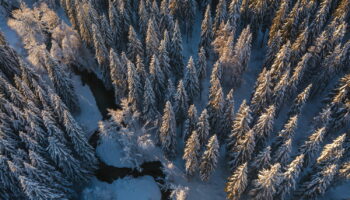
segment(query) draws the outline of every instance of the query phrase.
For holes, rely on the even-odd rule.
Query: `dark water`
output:
[[[95,172],[95,176],[100,180],[106,182],[111,183],[117,179],[126,177],[127,176],[138,177],[147,175],[152,176],[157,183],[161,186],[165,184],[164,177],[165,179],[165,175],[162,169],[162,165],[160,161],[149,162],[145,162],[140,166],[141,170],[138,170],[130,168],[120,168],[108,165],[100,160],[99,163],[99,168]],[[120,109],[120,106],[115,104],[114,95],[114,91],[106,89],[103,83],[94,73],[86,71],[78,71],[75,66],[73,69],[75,74],[80,75],[83,84],[87,84],[90,88],[94,96],[97,106],[103,117],[103,119],[108,119],[108,109]],[[99,134],[98,130],[89,138],[89,143],[95,148],[97,147],[99,138]],[[169,199],[171,191],[160,186],[163,200]]]

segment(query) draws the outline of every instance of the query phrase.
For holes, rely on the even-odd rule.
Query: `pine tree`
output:
[[[199,82],[195,64],[192,57],[189,58],[188,64],[185,71],[184,80],[184,86],[187,93],[188,94],[189,102],[193,102],[196,97],[198,96],[199,92]]]
[[[232,129],[231,133],[228,138],[227,145],[227,152],[229,153],[229,157],[233,158],[234,157],[230,155],[232,151],[235,146],[237,140],[243,138],[244,135],[249,131],[250,127],[249,128],[252,119],[249,107],[246,102],[244,99],[239,109],[236,114],[234,119],[232,122]]]
[[[257,79],[256,88],[251,101],[251,105],[252,113],[256,116],[258,116],[263,110],[270,103],[272,95],[271,87],[271,82],[270,71],[265,68],[264,68]]]
[[[239,166],[235,171],[228,179],[227,183],[226,184],[225,191],[227,194],[227,199],[232,200],[240,199],[241,196],[245,190],[248,184],[248,165],[246,161],[245,163]]]
[[[182,80],[180,80],[178,85],[177,87],[177,91],[175,97],[175,106],[174,110],[176,114],[176,119],[178,123],[182,123],[182,121],[186,118],[188,107],[188,98],[187,93],[185,89],[184,84]]]
[[[162,93],[165,89],[165,80],[166,82],[165,76],[160,66],[158,59],[156,55],[153,55],[153,56],[150,63],[150,77],[151,81],[153,84],[154,91],[158,100],[158,102],[162,102]]]
[[[270,135],[273,129],[274,118],[275,114],[275,107],[273,104],[266,109],[264,113],[261,114],[253,128],[254,131],[256,135],[256,138],[258,150],[263,146],[269,138]]]
[[[231,89],[227,95],[225,101],[223,117],[224,118],[223,123],[223,133],[220,135],[221,139],[227,139],[230,134],[232,130],[232,123],[234,119],[234,102],[233,93],[233,89]]]
[[[288,111],[288,116],[297,115],[299,115],[301,113],[302,109],[304,106],[309,96],[311,88],[312,88],[312,83],[305,88],[303,92],[302,92],[295,98],[292,106],[291,107],[289,113]]]
[[[197,73],[199,81],[200,81],[206,78],[207,74],[207,63],[205,53],[205,51],[203,47],[201,47],[198,53],[198,60],[196,65],[197,67]]]
[[[234,66],[232,70],[233,72],[230,83],[235,87],[236,87],[240,84],[243,72],[246,70],[250,59],[251,51],[251,47],[252,35],[250,32],[250,28],[248,25],[241,33],[234,48],[233,66]]]
[[[145,86],[144,85],[143,104],[143,108],[142,110],[143,116],[144,121],[151,120],[158,119],[156,118],[160,115],[157,109],[157,106],[155,94],[152,87],[150,80],[146,77]]]
[[[140,30],[141,33],[146,33],[147,31],[147,24],[150,17],[149,14],[148,10],[146,9],[145,0],[140,0],[139,2],[138,13],[139,25],[138,23]]]
[[[210,5],[208,5],[206,9],[206,10],[203,21],[202,20],[201,30],[201,34],[199,46],[201,49],[202,47],[204,51],[206,56],[210,56],[209,55],[211,51],[211,44],[214,36],[212,26],[212,22]]]
[[[113,34],[113,38],[117,47],[120,48],[120,44],[122,32],[121,22],[121,18],[120,18],[118,10],[116,9],[112,0],[109,0],[109,7],[108,12],[110,25],[112,34]]]
[[[169,1],[167,0],[163,0],[161,1],[160,14],[160,20],[159,24],[160,30],[163,34],[166,30],[172,30],[172,29],[174,25],[173,17],[174,16],[170,15],[169,5]]]
[[[148,24],[148,26],[145,40],[146,50],[146,61],[149,62],[149,61],[154,55],[158,56],[159,38],[159,30],[156,29],[156,26],[153,19],[149,19]]]
[[[272,147],[268,146],[262,150],[254,159],[252,163],[252,165],[256,170],[260,171],[260,170],[268,168],[272,163],[271,160],[271,148]]]
[[[255,200],[272,200],[276,192],[277,186],[281,183],[282,179],[280,170],[281,166],[278,162],[270,167],[270,169],[264,169],[259,172],[258,179],[254,180],[253,183],[253,189],[251,189],[249,193],[250,193],[251,198]]]
[[[187,35],[191,37],[192,36],[194,21],[195,23],[196,8],[196,4],[195,0],[185,0],[187,1],[182,1],[182,16],[184,19],[183,21],[185,25],[185,31]]]
[[[286,140],[291,139],[294,137],[296,126],[297,128],[298,115],[294,115],[293,117],[292,115],[284,125],[283,128],[278,134],[272,146],[275,151],[279,147],[286,142]]]
[[[173,84],[173,81],[170,79],[168,79],[167,90],[166,89],[165,99],[166,101],[170,101],[173,104],[175,104],[175,100],[176,90]]]
[[[141,83],[145,83],[146,78],[148,77],[148,73],[146,71],[144,63],[142,58],[138,55],[136,57],[136,61],[135,66],[136,64],[136,70],[140,77]]]
[[[273,159],[275,163],[279,162],[282,166],[284,166],[288,163],[291,156],[292,146],[292,140],[291,138],[287,140],[275,151],[273,158]]]
[[[303,168],[304,154],[301,154],[295,158],[286,168],[286,170],[283,174],[283,180],[279,186],[277,188],[277,192],[276,198],[283,200],[287,199],[288,195],[290,194],[296,189],[298,177],[299,177],[302,169]]]
[[[204,153],[201,159],[200,167],[200,176],[201,180],[206,181],[208,181],[211,175],[214,171],[216,167],[218,161],[219,151],[219,144],[217,138],[218,137],[214,134],[209,140]]]
[[[224,110],[225,102],[223,94],[222,88],[219,84],[219,86],[215,92],[215,93],[209,101],[207,107],[211,129],[216,131],[216,133],[221,133],[222,132],[224,127],[222,126],[224,118],[223,113],[224,115]]]
[[[320,151],[320,146],[323,140],[325,133],[325,127],[317,129],[315,132],[313,132],[311,136],[309,136],[308,140],[304,142],[304,144],[300,147],[299,151],[300,153],[305,155],[305,157],[304,162],[306,166],[313,162],[313,160],[318,152]]]
[[[105,41],[98,27],[94,24],[92,26],[93,38],[94,46],[96,51],[95,52],[95,56],[97,60],[101,71],[103,76],[103,80],[106,87],[109,88],[110,82],[109,68],[108,53],[107,47],[105,45]]]
[[[109,58],[110,60],[110,74],[114,91],[114,92],[116,103],[119,103],[121,99],[125,97],[127,93],[127,87],[128,89],[127,82],[127,65],[121,62],[121,61],[118,56],[113,49],[111,49]],[[124,55],[126,54],[121,54]]]
[[[207,111],[208,110],[204,109],[201,114],[199,118],[198,117],[197,130],[198,136],[199,138],[200,146],[204,146],[206,141],[207,141],[209,136],[210,126],[209,124]]]
[[[217,30],[222,22],[225,22],[227,17],[227,5],[226,0],[219,0],[219,4],[218,2],[216,9],[216,13],[214,21],[214,30]]]
[[[176,152],[176,126],[175,115],[171,104],[168,100],[165,107],[161,125],[159,133],[159,138],[162,149],[167,156],[170,157],[174,157]]]
[[[167,79],[171,78],[173,77],[171,69],[170,62],[169,54],[168,54],[166,41],[164,39],[160,42],[159,51],[159,63],[162,70],[163,71],[166,78]]]
[[[278,83],[276,82],[281,79],[279,78],[289,69],[290,65],[289,60],[290,62],[290,43],[288,40],[287,43],[284,45],[282,47],[276,56],[272,66],[271,67],[271,80],[274,88],[274,86]]]
[[[180,30],[179,23],[176,21],[172,37],[171,42],[171,50],[169,56],[170,54],[170,66],[172,66],[173,73],[176,75],[177,79],[181,79],[179,78],[182,77],[183,72],[183,68],[184,64],[183,64],[182,45],[182,38]]]
[[[309,199],[317,199],[318,196],[323,196],[326,191],[329,186],[330,186],[337,171],[338,166],[335,164],[330,164],[322,169],[321,171],[311,176],[311,180],[307,182],[305,182],[302,186],[300,198],[304,200]]]
[[[301,1],[297,1],[294,5],[291,11],[289,12],[288,17],[286,17],[285,21],[281,28],[282,32],[282,38],[287,38],[291,41],[294,41],[297,35],[301,17],[301,13],[302,9],[300,9],[300,5]]]
[[[128,63],[128,92],[129,90],[128,97],[128,102],[131,104],[133,111],[136,111],[141,109],[142,102],[142,98],[143,90],[139,75],[138,74],[133,63],[130,60]]]
[[[185,166],[186,174],[189,176],[193,176],[194,174],[197,170],[199,166],[199,158],[200,144],[198,140],[198,135],[196,131],[193,131],[190,136],[186,143],[186,145],[184,151],[183,159],[185,160]]]
[[[227,21],[226,23],[222,22],[220,26],[216,32],[215,33],[215,37],[212,43],[212,45],[216,54],[217,54],[220,61],[226,61],[229,63],[233,62],[232,61],[232,57],[234,53],[234,48],[233,50],[234,45],[234,41],[235,31],[232,27],[230,23]]]
[[[250,130],[237,140],[236,144],[233,148],[233,149],[229,151],[229,163],[228,161],[231,170],[235,170],[237,167],[245,162],[248,162],[251,158],[254,151],[255,145],[255,134],[251,128]]]
[[[133,27],[131,26],[130,25],[128,36],[127,53],[128,57],[130,60],[135,62],[137,57],[137,55],[141,57],[143,57],[143,48],[142,44],[138,38],[138,37]]]
[[[308,63],[311,57],[311,55],[310,53],[306,53],[302,58],[295,68],[293,73],[290,79],[290,84],[289,82],[290,88],[290,89],[288,93],[288,97],[290,97],[294,96],[297,91],[299,85],[304,75],[305,70],[308,68]]]
[[[194,104],[193,104],[189,107],[187,117],[185,122],[184,123],[184,132],[183,137],[184,135],[184,141],[187,141],[188,137],[190,137],[191,133],[196,130],[197,130],[197,125],[198,121],[197,110]]]
[[[242,4],[242,0],[232,0],[230,4],[229,5],[228,15],[228,19],[232,27],[237,30],[238,28],[239,30],[241,14],[241,10],[240,9]]]
[[[47,55],[45,58],[45,63],[47,71],[56,91],[58,94],[62,99],[67,106],[72,112],[76,112],[80,109],[78,105],[78,99],[75,93],[73,84],[72,82],[59,64],[49,56]]]
[[[345,150],[343,147],[346,135],[347,134],[343,134],[334,139],[332,143],[325,145],[322,151],[316,161],[316,166],[318,169],[322,169],[324,167],[329,164],[337,164],[342,157],[345,151]]]
[[[280,6],[277,11],[271,25],[269,33],[269,38],[268,45],[271,46],[272,42],[275,38],[276,34],[277,33],[280,28],[281,30],[282,24],[285,20],[286,19],[289,8],[289,1],[287,0],[283,0],[280,5]]]
[[[277,110],[277,113],[281,108],[286,98],[286,91],[288,90],[289,86],[289,70],[286,70],[284,74],[282,75],[280,79],[277,83],[273,91],[273,97],[272,95],[273,101]]]
[[[282,41],[281,32],[279,29],[274,38],[271,42],[271,43],[267,48],[267,50],[265,58],[263,65],[264,68],[270,69],[272,64],[275,59],[275,57],[279,50],[282,45]]]
[[[113,47],[114,47],[114,39],[111,28],[106,16],[103,13],[101,21],[101,32],[102,36],[105,40],[105,44],[107,48],[107,49]]]

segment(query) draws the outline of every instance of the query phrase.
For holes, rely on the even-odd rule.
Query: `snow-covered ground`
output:
[[[161,200],[161,193],[157,184],[151,176],[144,176],[137,178],[126,177],[122,179],[119,179],[110,184],[95,179],[91,181],[91,185],[84,189],[82,193],[82,200]]]

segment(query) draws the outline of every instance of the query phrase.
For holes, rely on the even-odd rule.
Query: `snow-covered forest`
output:
[[[0,200],[60,200],[71,199],[94,200],[158,200],[162,199],[181,200],[297,200],[339,200],[350,199],[350,0],[0,0]]]

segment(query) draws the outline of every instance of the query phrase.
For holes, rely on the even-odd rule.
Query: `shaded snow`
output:
[[[98,109],[95,99],[88,85],[83,85],[82,80],[81,82],[80,76],[74,75],[73,74],[72,79],[76,93],[78,97],[80,107],[80,111],[79,115],[75,116],[76,119],[80,124],[87,134],[87,137],[89,137],[97,130],[98,126],[98,120],[102,120],[102,116],[99,110]]]
[[[161,200],[161,193],[157,184],[151,176],[142,176],[144,177],[134,178],[128,177],[114,181],[112,184],[107,184],[109,183],[99,181],[96,179],[93,180],[90,187],[85,188],[82,194],[82,200]]]

